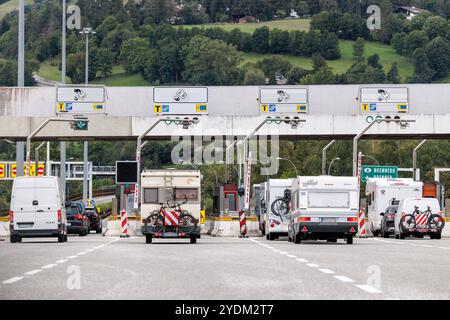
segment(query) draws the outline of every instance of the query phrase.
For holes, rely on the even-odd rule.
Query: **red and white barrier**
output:
[[[241,237],[247,237],[247,233],[246,218],[244,210],[239,212],[240,228],[240,233]]]
[[[127,212],[124,210],[123,209],[120,213],[121,219],[121,233],[120,237],[122,238],[129,237],[128,231],[128,227]]]
[[[365,216],[364,212],[360,211],[358,215],[358,236],[361,237],[367,237],[366,225],[365,220]]]

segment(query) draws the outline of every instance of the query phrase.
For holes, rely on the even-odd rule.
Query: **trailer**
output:
[[[365,189],[369,228],[375,237],[381,233],[381,224],[383,216],[382,215],[390,205],[393,199],[400,201],[407,198],[418,198],[422,197],[423,182],[415,181],[410,178],[368,178]]]
[[[329,242],[335,242],[340,238],[346,239],[347,244],[352,244],[354,235],[357,233],[358,227],[359,200],[358,187],[358,182],[356,177],[310,176],[298,176],[292,184],[291,224],[289,224],[288,235],[288,240],[297,243],[307,239],[318,240],[326,240]]]
[[[265,220],[264,218],[265,225],[264,229],[268,240],[275,240],[282,236],[287,236],[288,232],[288,227],[290,220],[289,209],[287,208],[289,200],[283,201],[280,200],[285,198],[287,193],[286,190],[291,190],[293,179],[269,179],[267,183],[266,194],[266,205]],[[286,205],[285,209],[280,212],[274,207],[276,201],[278,203],[281,201],[282,205]]]
[[[141,230],[146,238],[146,243],[151,243],[153,238],[189,238],[193,244],[199,238],[201,229],[199,223],[201,213],[201,175],[200,171],[194,170],[186,170],[167,169],[163,170],[148,170],[141,173],[141,221],[142,225]]]

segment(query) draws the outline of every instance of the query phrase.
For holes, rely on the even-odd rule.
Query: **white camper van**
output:
[[[365,189],[368,216],[369,222],[369,227],[374,236],[378,236],[381,231],[381,222],[383,217],[382,215],[390,205],[393,199],[400,201],[406,198],[420,198],[422,194],[423,183],[415,181],[410,178],[369,178],[366,184],[366,191]]]
[[[146,242],[151,243],[153,238],[190,238],[192,243],[196,243],[196,239],[200,237],[200,227],[198,223],[200,219],[201,203],[201,175],[200,171],[192,170],[184,170],[168,169],[166,170],[152,170],[144,171],[141,175],[141,212],[142,232],[146,237]]]
[[[10,218],[10,240],[12,243],[21,242],[22,238],[45,237],[57,237],[59,242],[63,242],[67,241],[67,221],[63,196],[60,191],[58,181],[56,177],[17,177],[14,181],[11,195]]]
[[[286,210],[285,213],[280,213],[275,210],[274,206],[274,202],[280,199],[283,199],[285,195],[285,190],[290,190],[292,185],[293,179],[269,179],[267,183],[266,196],[265,228],[266,238],[269,240],[275,240],[282,236],[287,235],[290,218],[289,210]]]
[[[357,233],[358,225],[359,199],[357,177],[308,176],[299,176],[294,181],[292,185],[292,189],[291,222],[289,226],[289,241],[293,240],[295,243],[299,243],[304,239],[313,239],[326,240],[330,242],[336,242],[338,238],[345,238],[348,244],[353,244],[353,236]]]

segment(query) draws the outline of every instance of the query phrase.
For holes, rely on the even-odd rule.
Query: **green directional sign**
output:
[[[88,130],[88,121],[84,120],[77,120],[76,119],[75,124],[74,130]]]
[[[397,178],[398,176],[398,167],[396,166],[374,166],[364,165],[362,166],[361,175],[361,180],[362,182],[366,182],[368,178]]]

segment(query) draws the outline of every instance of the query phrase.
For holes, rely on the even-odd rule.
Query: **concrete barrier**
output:
[[[9,230],[9,220],[8,222],[2,221],[0,221],[0,237],[8,237],[10,233]]]
[[[207,234],[216,237],[240,237],[240,225],[238,217],[220,217],[216,218],[210,218],[206,221],[209,222],[209,226]],[[246,222],[247,226],[247,232],[248,236],[253,237],[260,236],[262,235],[259,229],[259,224],[258,220],[253,217],[248,217]]]

